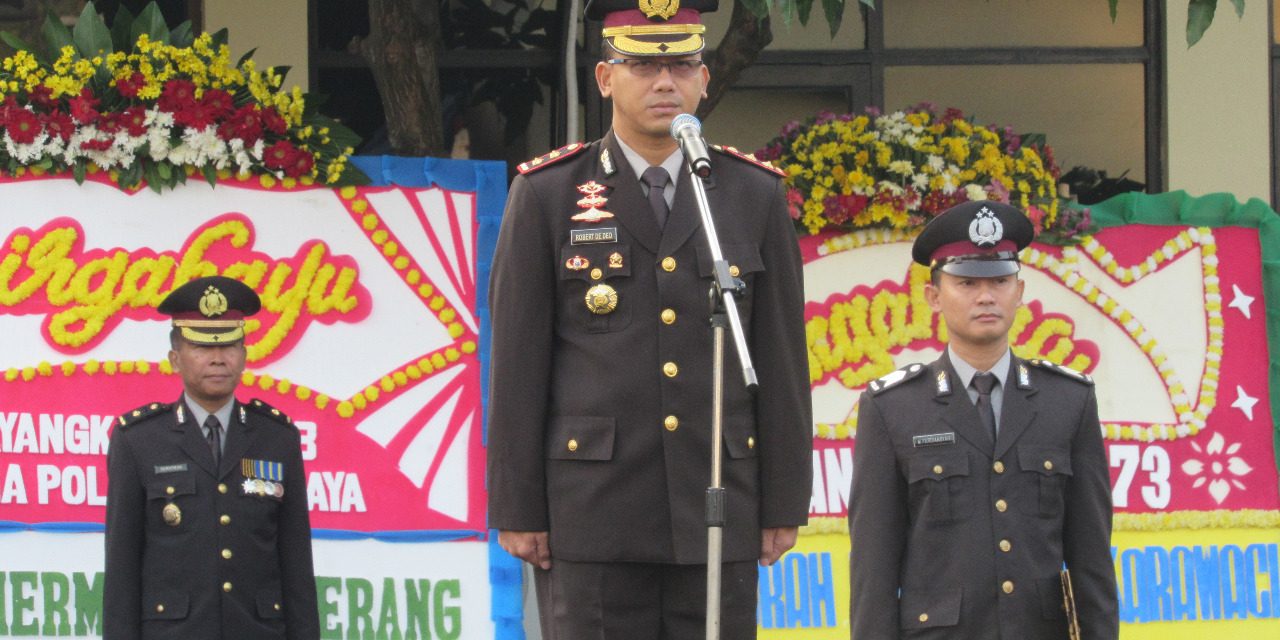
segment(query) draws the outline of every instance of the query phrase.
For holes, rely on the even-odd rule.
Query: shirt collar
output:
[[[184,391],[183,397],[186,405],[195,420],[197,425],[203,429],[205,421],[210,413],[206,410],[189,395]],[[217,417],[225,432],[230,425],[232,412],[235,401],[234,397],[212,414]]]
[[[972,380],[973,376],[979,373],[977,369],[962,359],[952,348],[948,346],[949,359],[960,380],[961,388],[967,388]],[[990,371],[996,376],[1001,388],[1005,387],[1009,372],[1011,360],[1011,351],[1007,348],[1003,355],[993,366]]]
[[[643,173],[650,165],[640,154],[630,147],[619,137],[615,135],[615,139],[625,158],[635,174],[636,180],[640,181]],[[669,186],[673,186],[679,181],[679,173],[683,165],[684,159],[678,147],[659,165],[667,171],[671,179]]]

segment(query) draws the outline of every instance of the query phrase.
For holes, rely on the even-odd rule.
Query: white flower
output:
[[[912,186],[916,188],[917,191],[923,192],[927,189],[929,182],[929,177],[924,174],[917,174],[912,177]]]
[[[986,200],[988,197],[984,187],[976,184],[971,183],[965,186],[966,197],[971,201]]]
[[[1234,487],[1241,490],[1246,490],[1246,485],[1236,478],[1248,475],[1253,470],[1243,459],[1234,455],[1242,448],[1242,443],[1236,443],[1226,446],[1225,439],[1220,432],[1215,432],[1211,438],[1207,447],[1203,451],[1197,442],[1192,441],[1191,445],[1197,453],[1205,454],[1207,458],[1206,463],[1194,458],[1187,459],[1181,466],[1182,471],[1187,475],[1195,477],[1191,488],[1199,488],[1207,484],[1207,490],[1216,503],[1221,505]]]
[[[909,160],[897,160],[891,162],[887,170],[891,173],[896,173],[905,176],[911,176],[914,171],[913,163]]]
[[[927,159],[926,164],[934,173],[942,173],[946,165],[945,161],[943,157],[935,154],[930,154]]]

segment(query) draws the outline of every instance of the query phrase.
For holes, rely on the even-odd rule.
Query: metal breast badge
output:
[[[171,502],[165,505],[162,510],[162,516],[164,523],[172,527],[180,526],[182,516],[181,509],[175,504]]]
[[[601,209],[607,202],[607,197],[601,194],[609,188],[592,180],[577,187],[578,192],[585,196],[577,201],[577,206],[586,210],[571,216],[571,220],[577,222],[595,223],[606,219],[613,218],[614,214]]]
[[[618,295],[615,289],[606,284],[599,284],[590,288],[585,295],[585,302],[587,307],[593,314],[600,315],[604,315],[612,312],[616,309],[618,301]]]

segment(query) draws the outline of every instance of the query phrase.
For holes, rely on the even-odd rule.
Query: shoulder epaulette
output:
[[[781,177],[786,177],[786,173],[771,164],[770,162],[758,160],[754,155],[742,153],[734,147],[714,144],[710,146],[717,151],[729,156],[743,161],[771,172]]]
[[[925,371],[926,367],[922,364],[916,363],[901,368],[872,381],[868,386],[868,390],[874,395],[881,393],[904,382],[916,377]]]
[[[260,400],[255,398],[244,405],[254,412],[267,417],[272,420],[284,425],[296,428],[291,419],[285,414],[279,410]]]
[[[172,403],[149,403],[119,416],[117,424],[121,427],[126,427],[156,415],[161,414],[172,410]]]
[[[1094,382],[1091,376],[1068,367],[1047,360],[1039,359],[1032,359],[1025,362],[1040,369],[1047,370],[1088,385],[1092,386]]]
[[[586,145],[579,142],[575,142],[525,162],[519,164],[517,168],[520,174],[526,174],[577,154],[586,149]]]

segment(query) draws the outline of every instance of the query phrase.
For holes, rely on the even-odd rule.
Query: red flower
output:
[[[142,73],[134,71],[128,78],[116,81],[116,87],[118,92],[125,98],[136,98],[139,92],[145,85],[145,78]]]
[[[41,121],[45,130],[51,138],[60,138],[64,141],[68,141],[74,131],[74,124],[71,118],[68,114],[59,111],[56,111],[41,115]]]
[[[195,86],[192,81],[184,79],[173,79],[165,82],[156,106],[162,111],[175,113],[195,105]]]
[[[299,177],[310,174],[314,166],[314,157],[309,151],[303,150],[298,150],[289,164],[285,169],[286,175],[290,177]]]
[[[96,109],[99,103],[98,99],[94,98],[91,92],[88,88],[83,88],[79,97],[71,98],[68,102],[71,116],[78,122],[82,124],[88,124],[94,122],[98,117],[98,112]]]
[[[277,135],[284,135],[287,131],[287,124],[283,118],[275,108],[269,107],[264,107],[260,114],[262,123],[265,129]]]
[[[283,169],[294,162],[294,156],[299,152],[288,140],[280,140],[269,147],[265,150],[263,160],[264,165],[269,169],[278,170]]]
[[[27,109],[17,108],[9,109],[5,119],[5,127],[14,142],[20,144],[28,144],[34,141],[41,131],[41,126],[38,116]]]
[[[121,114],[114,112],[102,113],[96,123],[96,127],[102,132],[108,134],[114,134],[121,128]]]
[[[29,98],[32,104],[45,108],[51,108],[54,103],[52,96],[52,90],[43,84],[40,84],[35,86],[29,94]]]
[[[245,105],[234,112],[219,128],[219,135],[222,140],[229,141],[234,138],[240,138],[244,143],[246,147],[251,146],[262,138],[263,132],[262,119],[254,105]]]
[[[85,150],[98,151],[106,151],[111,148],[113,141],[110,139],[99,139],[95,138],[93,139],[86,140],[80,143],[80,147]]]
[[[133,106],[120,113],[119,124],[123,126],[131,136],[142,136],[147,133],[146,118],[146,110],[141,106]]]
[[[220,89],[209,89],[205,91],[201,100],[201,104],[208,109],[216,119],[220,119],[228,115],[235,109],[233,100],[231,95],[225,91]]]
[[[201,102],[194,102],[183,108],[173,113],[175,123],[185,127],[197,129],[203,129],[213,124],[216,119],[216,115],[213,109]]]

